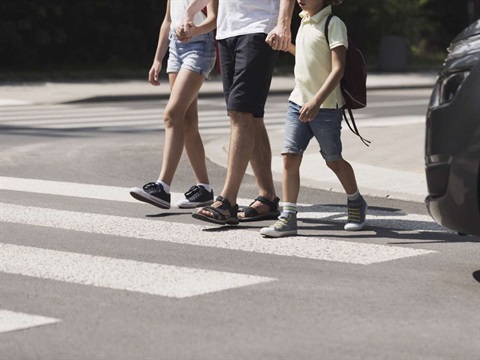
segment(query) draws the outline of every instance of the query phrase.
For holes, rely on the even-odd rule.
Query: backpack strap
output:
[[[343,117],[349,128],[354,134],[358,136],[361,140],[367,147],[370,145],[371,141],[368,140],[362,137],[359,132],[355,122],[354,119],[352,111],[350,108],[345,108],[345,106],[342,110],[343,114]],[[351,120],[351,124],[346,115],[346,112],[348,112]]]
[[[330,22],[334,15],[332,14],[334,13],[330,13],[327,18],[325,25],[325,27],[324,32],[327,43],[329,46],[329,36],[328,38],[329,26]]]
[[[353,133],[359,137],[364,144],[368,147],[371,142],[368,140],[362,137],[359,132],[355,122],[352,110],[349,108],[343,107],[342,111],[343,113],[343,117],[349,128]],[[333,13],[330,13],[327,18],[325,25],[324,33],[328,45],[330,45],[329,40],[328,34],[329,32],[329,26],[330,22],[333,17]],[[350,117],[350,122],[346,114],[347,110]]]

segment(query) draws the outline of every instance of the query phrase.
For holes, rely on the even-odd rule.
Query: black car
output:
[[[453,40],[448,49],[448,54],[440,71],[431,98],[427,114],[425,152],[426,175],[429,194],[426,199],[426,206],[433,219],[439,224],[463,234],[480,235],[480,44],[480,19],[465,29]]]

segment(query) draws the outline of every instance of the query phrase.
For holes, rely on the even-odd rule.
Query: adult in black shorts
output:
[[[247,0],[237,1],[219,0],[217,23],[217,38],[219,46],[223,86],[231,125],[231,132],[226,181],[221,194],[211,206],[202,208],[192,215],[194,218],[219,224],[236,224],[240,221],[250,221],[276,218],[279,214],[279,200],[275,193],[271,169],[271,149],[263,118],[265,104],[269,90],[274,66],[279,51],[286,51],[291,40],[290,24],[295,0]],[[248,207],[238,209],[237,200],[238,192],[249,162],[254,172],[259,190],[259,195]],[[195,13],[201,10],[210,0],[192,0],[186,12],[184,23],[184,31],[188,32],[188,25]]]

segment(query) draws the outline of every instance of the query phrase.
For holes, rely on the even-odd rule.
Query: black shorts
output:
[[[251,113],[256,117],[263,118],[265,105],[270,87],[273,71],[279,52],[272,49],[265,41],[267,35],[262,33],[255,33],[223,39],[218,41],[220,56],[221,70],[224,93],[228,111],[234,111]]]

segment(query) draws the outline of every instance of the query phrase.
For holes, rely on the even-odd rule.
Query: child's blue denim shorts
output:
[[[301,106],[290,101],[287,113],[285,124],[284,146],[281,154],[294,154],[303,155],[312,137],[315,137],[320,146],[320,152],[323,158],[327,161],[334,161],[342,158],[341,128],[342,114],[342,109],[320,109],[314,119],[310,122],[302,122],[299,118]]]
[[[166,73],[178,73],[182,69],[187,69],[202,75],[208,79],[210,73],[213,69],[215,65],[216,57],[215,41],[213,32],[194,37],[188,42],[182,42],[178,40],[173,30],[171,30],[169,34],[169,54]]]

